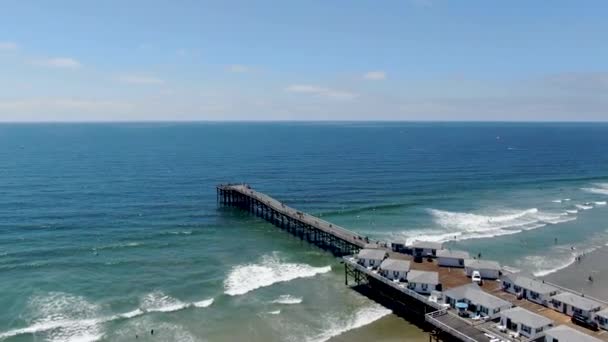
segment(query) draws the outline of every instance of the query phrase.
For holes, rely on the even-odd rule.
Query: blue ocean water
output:
[[[355,230],[373,239],[445,241],[450,248],[464,249],[526,272],[542,276],[572,263],[576,254],[599,248],[608,243],[608,124],[520,123],[169,123],[0,125],[0,341],[132,341],[136,334],[141,340],[218,341],[323,341],[387,315],[388,311],[344,287],[339,261],[258,219],[233,209],[217,207],[215,185],[224,182],[245,182],[293,206]]]

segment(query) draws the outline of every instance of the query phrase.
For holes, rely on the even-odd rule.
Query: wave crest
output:
[[[299,278],[305,278],[312,277],[318,274],[326,273],[331,271],[331,266],[315,267],[306,264],[286,263],[282,263],[276,255],[271,256],[264,256],[259,264],[250,264],[235,266],[229,274],[224,283],[225,293],[231,296],[241,295],[262,287],[266,287],[279,282],[287,282]]]
[[[572,214],[567,212],[559,213],[552,213],[539,211],[536,207],[524,210],[504,210],[494,215],[484,215],[475,213],[457,212],[453,212],[434,209],[427,209],[440,229],[404,232],[408,237],[406,243],[410,243],[416,240],[432,241],[441,242],[452,240],[460,240],[484,238],[488,238],[505,235],[516,234],[526,230],[530,230],[543,227],[549,224],[557,224],[577,219]]]
[[[272,301],[272,303],[289,305],[294,304],[298,304],[302,303],[303,299],[299,297],[295,297],[290,295],[281,295],[276,299]]]

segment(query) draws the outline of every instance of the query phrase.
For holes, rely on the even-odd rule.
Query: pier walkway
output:
[[[369,241],[358,234],[319,218],[297,210],[263,193],[256,191],[246,184],[226,184],[217,186],[218,202],[224,205],[238,207],[263,218],[277,226],[290,232],[322,248],[327,249],[337,255],[348,255],[353,254],[368,245]]]

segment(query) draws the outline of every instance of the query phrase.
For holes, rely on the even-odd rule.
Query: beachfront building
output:
[[[464,251],[442,249],[437,251],[436,255],[437,257],[437,263],[439,266],[450,267],[459,267],[464,268],[464,262],[466,259],[470,259],[469,253]]]
[[[474,271],[478,271],[483,279],[498,279],[500,275],[500,265],[497,261],[474,259],[465,259],[464,264],[466,275],[470,277]]]
[[[511,308],[512,304],[509,302],[485,292],[477,284],[469,284],[450,289],[444,292],[444,302],[453,308],[457,308],[456,303],[466,303],[468,306],[468,311],[486,316],[493,319],[499,316],[500,312]]]
[[[388,258],[381,262],[379,269],[379,273],[383,276],[387,278],[392,280],[405,281],[407,274],[410,270],[410,262],[406,260]]]
[[[391,243],[391,247],[392,251],[402,253],[406,251],[406,246],[405,242],[401,241],[394,241],[392,242]]]
[[[603,329],[608,330],[608,308],[607,308],[600,311],[595,314],[595,319],[599,327]]]
[[[560,325],[550,329],[545,332],[545,342],[601,342],[601,340],[589,335],[578,331],[565,325]]]
[[[507,292],[514,294],[521,298],[526,299],[539,304],[547,306],[550,298],[560,292],[556,287],[545,283],[542,281],[535,280],[527,277],[514,274],[509,274],[499,278],[501,279],[502,289]]]
[[[574,314],[578,314],[590,319],[592,318],[595,313],[600,311],[602,304],[594,300],[568,292],[563,292],[551,297],[549,301],[550,305],[548,306],[555,310],[563,313],[569,316],[573,316]]]
[[[429,294],[433,291],[436,290],[439,284],[439,278],[437,272],[428,271],[410,270],[407,275],[407,285],[408,289],[409,289],[422,294]]]
[[[378,249],[363,249],[358,252],[357,258],[357,263],[365,267],[369,267],[376,268],[380,266],[382,262],[389,254],[384,250]]]
[[[437,251],[443,249],[443,244],[438,242],[424,241],[416,241],[409,246],[412,251],[412,254],[415,256],[427,257],[428,256],[436,256]]]
[[[504,311],[500,313],[500,324],[507,329],[531,340],[537,339],[542,336],[544,332],[552,327],[554,323],[551,319],[526,310],[520,307],[516,307]]]

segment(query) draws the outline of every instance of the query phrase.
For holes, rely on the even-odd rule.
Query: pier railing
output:
[[[443,309],[441,304],[429,300],[427,296],[422,295],[406,287],[402,287],[399,283],[396,283],[385,277],[357,263],[356,259],[353,257],[347,257],[349,256],[343,258],[346,263],[350,266],[367,275],[372,277],[377,280],[417,300],[423,303],[436,309]]]

